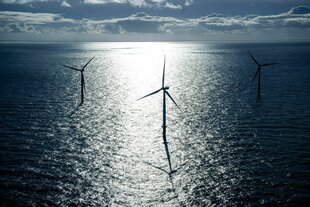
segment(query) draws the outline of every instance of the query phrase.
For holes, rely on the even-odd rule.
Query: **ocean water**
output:
[[[310,199],[310,43],[219,43],[197,42],[168,42],[164,43],[0,43],[0,206],[206,206],[309,206]],[[166,57],[166,84],[170,87],[169,92],[180,107],[180,110],[167,99],[167,133],[173,168],[178,171],[170,177],[160,169],[169,170],[162,138],[162,95],[158,94],[139,101],[137,99],[161,87],[164,53]],[[256,96],[257,80],[251,82],[257,67],[248,54],[247,49],[262,63],[277,62],[281,64],[262,69],[260,98]],[[85,102],[80,107],[80,72],[63,68],[63,64],[81,68],[91,57],[95,57],[85,70]]]

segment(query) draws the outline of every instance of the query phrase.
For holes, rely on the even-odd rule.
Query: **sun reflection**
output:
[[[204,148],[197,137],[198,131],[204,128],[194,123],[198,113],[193,113],[193,109],[201,109],[201,103],[199,99],[193,102],[193,95],[197,88],[192,87],[194,79],[201,76],[201,72],[208,73],[213,69],[208,65],[202,69],[191,68],[196,64],[202,66],[204,62],[196,61],[192,62],[188,61],[195,56],[181,43],[89,43],[85,44],[90,50],[87,56],[96,55],[94,64],[98,65],[92,69],[92,73],[88,73],[87,78],[92,79],[89,83],[89,91],[97,91],[101,98],[97,98],[100,104],[94,115],[103,121],[98,123],[98,139],[93,143],[88,141],[90,148],[98,154],[108,151],[112,151],[109,166],[111,167],[113,192],[115,199],[112,203],[117,203],[126,201],[128,206],[138,206],[146,202],[163,203],[167,206],[179,206],[173,202],[177,202],[175,191],[171,190],[173,182],[164,171],[170,172],[162,136],[162,127],[163,113],[162,108],[163,100],[162,93],[137,101],[141,97],[162,87],[162,76],[165,54],[166,56],[166,63],[165,84],[170,87],[169,92],[182,110],[177,109],[168,98],[167,103],[167,137],[172,164],[172,169],[181,169],[185,162],[192,161],[198,162],[196,157],[192,158],[187,154],[196,146],[202,153]],[[174,175],[176,184],[179,188],[187,181],[187,175],[180,170]],[[206,79],[198,78],[195,84],[205,95],[209,93],[210,88],[206,83]],[[114,143],[107,145],[105,150],[94,146],[101,141]],[[102,156],[94,156],[93,163],[100,163],[104,158],[103,153]],[[183,174],[181,184],[179,174]],[[96,180],[94,185],[99,186]],[[188,180],[192,179],[191,175]],[[192,132],[189,136],[188,132]]]
[[[127,96],[123,98],[122,111],[126,111],[126,117],[123,121],[124,129],[124,134],[126,134],[126,144],[120,153],[125,155],[127,158],[125,162],[120,162],[116,164],[116,168],[125,172],[128,177],[126,184],[118,182],[117,187],[128,193],[135,194],[140,198],[136,200],[147,199],[163,199],[160,197],[155,197],[154,192],[159,195],[170,186],[169,180],[167,180],[167,176],[161,171],[152,166],[152,165],[160,167],[168,171],[168,167],[165,154],[164,147],[162,143],[162,97],[161,93],[144,100],[137,101],[137,99],[146,94],[161,88],[161,82],[164,59],[164,55],[168,53],[172,49],[169,44],[163,43],[128,43],[117,45],[122,48],[131,48],[129,51],[123,50],[118,51],[122,54],[122,59],[118,59],[118,63],[122,70],[120,75],[127,92]],[[167,68],[169,64],[167,60]],[[153,165],[146,164],[150,163]]]

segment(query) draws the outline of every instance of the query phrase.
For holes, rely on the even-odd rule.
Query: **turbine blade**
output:
[[[76,68],[64,65],[61,66],[74,70],[78,71],[82,71],[81,70]]]
[[[83,71],[89,63],[94,59],[94,57],[90,59],[85,65],[82,69]]]
[[[163,88],[160,89],[155,91],[149,94],[138,99],[136,100],[140,100],[147,97],[155,94],[164,89],[161,89]]]
[[[260,65],[255,59],[252,54],[248,51],[247,50],[248,53],[256,64],[259,65]]]
[[[278,64],[280,63],[270,63],[268,64],[264,64],[260,66],[269,66]]]
[[[252,78],[252,83],[254,81],[258,73],[260,68],[258,68],[253,79]]]
[[[166,55],[164,55],[164,63],[163,70],[162,83],[162,88],[164,88],[165,72],[165,67],[166,59]]]
[[[177,104],[169,93],[170,92],[166,91],[165,92],[168,96],[178,108],[180,108]]]

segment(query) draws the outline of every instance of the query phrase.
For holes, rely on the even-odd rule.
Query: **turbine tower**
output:
[[[84,66],[84,67],[81,68],[83,69],[79,69],[65,65],[62,66],[68,68],[70,68],[68,69],[79,71],[81,74],[81,101],[80,105],[82,105],[84,101],[84,96],[85,86],[84,73],[83,75],[84,70],[89,63],[94,59],[94,57],[90,59]]]
[[[168,144],[166,134],[166,127],[167,129],[166,120],[166,95],[170,98],[175,105],[179,108],[179,107],[172,97],[169,93],[168,91],[169,87],[167,86],[165,86],[165,70],[166,56],[164,56],[164,63],[162,81],[162,87],[159,89],[149,94],[138,99],[139,100],[155,94],[161,91],[163,91],[163,130],[163,139],[165,147],[166,154],[169,166],[170,173],[169,173],[170,175],[176,172],[176,170],[173,170],[170,156]]]

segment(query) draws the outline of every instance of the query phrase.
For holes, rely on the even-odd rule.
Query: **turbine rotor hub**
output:
[[[165,90],[168,90],[169,88],[170,87],[166,86],[162,88]]]

